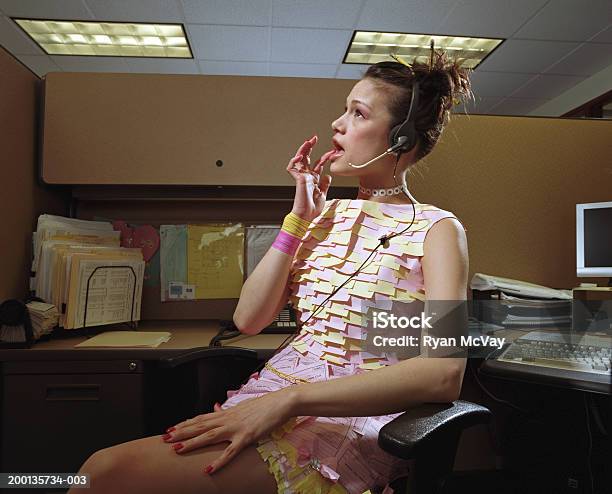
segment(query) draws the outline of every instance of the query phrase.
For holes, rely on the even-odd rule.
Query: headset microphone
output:
[[[408,139],[406,136],[400,136],[397,140],[398,142],[389,148],[383,153],[364,164],[360,165],[354,165],[349,162],[349,166],[356,168],[363,168],[373,163],[378,160],[387,155],[395,152],[399,149],[405,144]]]

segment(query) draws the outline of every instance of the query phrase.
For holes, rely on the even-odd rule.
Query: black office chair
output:
[[[403,459],[414,460],[414,474],[410,477],[398,479],[392,485],[396,493],[413,492],[420,494],[434,494],[442,492],[445,483],[452,471],[459,440],[463,430],[474,425],[487,423],[491,417],[491,412],[485,407],[468,402],[458,400],[448,404],[424,404],[407,411],[383,427],[379,433],[378,442],[379,446],[388,453]],[[226,390],[238,388],[261,363],[254,350],[231,347],[208,347],[196,349],[180,356],[167,358],[160,361],[161,366],[165,368],[173,368],[184,365],[193,365],[198,376],[199,396],[193,415],[212,411],[215,402],[223,402],[226,398]]]

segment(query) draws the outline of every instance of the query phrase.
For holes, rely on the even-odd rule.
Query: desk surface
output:
[[[549,386],[608,395],[612,395],[612,383],[611,376],[592,373],[588,373],[571,370],[533,365],[527,365],[491,359],[486,359],[479,368],[479,373],[495,378],[518,382]],[[531,328],[527,330],[510,330],[506,329],[494,332],[495,337],[505,337],[508,344],[533,330],[554,332],[567,331],[554,328]]]
[[[145,331],[167,331],[172,333],[170,340],[154,348],[74,348],[74,346],[90,338],[90,336],[80,336],[56,338],[36,343],[29,349],[0,349],[0,361],[33,360],[90,359],[94,358],[115,359],[132,358],[136,359],[159,358],[176,355],[190,349],[208,347],[210,340],[218,333],[219,325],[218,320],[193,320],[191,321],[144,321],[139,323],[138,330]],[[261,358],[269,358],[275,349],[279,347],[288,335],[282,334],[262,334],[253,336],[243,335],[223,342],[223,346],[233,346],[252,349],[256,350]],[[108,326],[108,331],[128,329],[125,325]]]

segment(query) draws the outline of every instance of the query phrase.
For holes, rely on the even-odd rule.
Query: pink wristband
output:
[[[278,250],[291,256],[293,256],[297,250],[299,246],[301,239],[294,236],[281,229],[272,246]]]

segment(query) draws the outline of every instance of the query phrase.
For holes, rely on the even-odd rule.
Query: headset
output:
[[[416,145],[418,141],[418,136],[415,125],[415,118],[419,102],[419,83],[414,77],[413,80],[410,104],[406,119],[401,123],[391,129],[389,137],[389,144],[390,148],[394,148],[393,152],[401,154],[412,150]],[[402,136],[407,140],[401,141]]]

